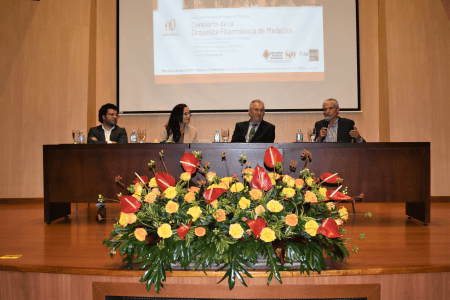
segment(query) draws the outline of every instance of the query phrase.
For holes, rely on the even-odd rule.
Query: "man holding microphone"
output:
[[[323,108],[325,119],[315,123],[316,142],[350,142],[354,141],[361,142],[366,142],[360,135],[356,127],[354,121],[349,119],[339,117],[339,109],[340,111],[338,100],[330,98],[324,101]]]

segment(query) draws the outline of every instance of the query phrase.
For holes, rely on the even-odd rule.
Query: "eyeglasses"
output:
[[[185,116],[190,116],[193,114],[189,112],[187,112],[182,114]]]
[[[115,117],[120,118],[120,115],[117,113],[107,113],[107,115],[112,116],[117,116]]]

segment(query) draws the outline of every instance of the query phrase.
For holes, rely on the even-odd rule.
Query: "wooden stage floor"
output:
[[[75,203],[72,207],[72,215],[66,220],[62,218],[49,225],[44,223],[43,204],[0,204],[0,218],[2,226],[0,233],[0,255],[22,255],[19,259],[11,260],[0,259],[0,275],[20,272],[87,275],[96,276],[141,277],[144,271],[123,270],[120,256],[110,257],[106,248],[102,243],[112,229],[114,222],[111,218],[99,224],[95,219],[96,208],[92,203],[89,210],[86,204],[78,204],[78,216],[75,215]],[[431,203],[431,223],[425,227],[422,222],[406,217],[404,203],[356,203],[357,216],[352,224],[352,215],[344,227],[347,231],[347,237],[351,238],[348,248],[351,253],[346,263],[331,267],[320,275],[311,274],[315,277],[363,276],[393,274],[415,274],[422,273],[444,274],[444,282],[450,279],[450,203]],[[169,275],[168,282],[171,277],[203,277],[204,273],[191,271],[177,271]],[[437,299],[450,299],[450,289],[446,283],[444,287],[432,287],[440,289]],[[119,205],[109,204],[106,215],[110,218],[117,217],[120,211]],[[305,277],[296,272],[286,272],[282,277]],[[219,281],[221,274],[209,272],[208,277],[213,277],[213,282]],[[254,271],[255,278],[267,276],[263,271]],[[0,298],[3,299],[1,290],[7,285],[3,281],[0,285]],[[372,218],[364,217],[366,211],[372,212]],[[359,239],[359,233],[365,233],[366,239]],[[359,248],[357,253],[350,251],[355,245]],[[382,288],[382,299],[387,299],[383,294],[387,291]],[[352,206],[347,206],[350,213]]]

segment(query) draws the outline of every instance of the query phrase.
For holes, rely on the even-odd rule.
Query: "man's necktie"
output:
[[[252,124],[252,127],[249,134],[249,141],[250,143],[255,133],[255,129],[256,125],[254,124]]]

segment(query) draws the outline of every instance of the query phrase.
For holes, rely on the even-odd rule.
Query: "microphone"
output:
[[[325,120],[325,126],[323,126],[327,128],[329,124],[330,118],[331,117],[326,117]]]

